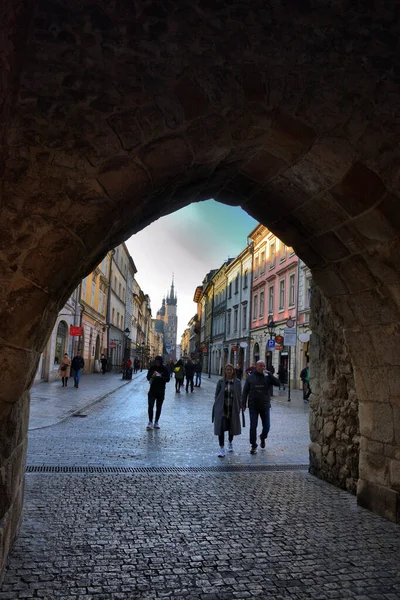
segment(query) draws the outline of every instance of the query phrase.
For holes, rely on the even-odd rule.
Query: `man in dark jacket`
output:
[[[74,386],[75,388],[79,388],[80,379],[81,373],[85,363],[84,360],[79,351],[78,351],[76,355],[72,360],[71,366],[74,372]]]
[[[150,386],[148,394],[148,413],[149,421],[146,429],[149,430],[160,428],[159,423],[162,407],[165,395],[165,388],[166,384],[170,379],[169,373],[167,367],[163,365],[163,360],[161,356],[156,356],[154,363],[150,367],[147,374],[147,380],[150,382]],[[154,405],[156,401],[156,412],[154,426],[153,423]]]
[[[255,372],[247,377],[243,388],[242,397],[242,410],[245,411],[248,402],[250,417],[250,434],[251,454],[256,454],[257,450],[257,431],[258,417],[260,416],[263,428],[260,437],[260,444],[261,448],[265,448],[265,441],[268,435],[270,427],[270,409],[271,405],[270,394],[271,385],[279,386],[279,381],[267,370],[264,374],[265,366],[265,361],[258,361],[256,364]]]
[[[186,393],[188,393],[188,389],[190,384],[191,392],[193,392],[194,388],[194,382],[195,366],[190,358],[189,358],[184,367],[185,371],[186,381]]]

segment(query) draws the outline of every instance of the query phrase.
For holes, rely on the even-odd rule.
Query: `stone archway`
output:
[[[395,6],[384,6],[377,15],[369,5],[278,2],[271,6],[260,0],[233,3],[203,2],[191,5],[174,0],[165,6],[155,1],[131,3],[83,0],[78,7],[64,0],[49,5],[45,0],[28,3],[4,1],[2,8],[4,31],[0,43],[2,101],[1,108],[1,286],[0,355],[2,363],[0,402],[0,519],[2,523],[1,568],[18,525],[22,501],[29,390],[43,345],[59,310],[78,281],[113,247],[155,219],[190,203],[211,197],[229,204],[240,204],[303,257],[323,294],[321,305],[333,316],[316,324],[325,377],[331,376],[329,391],[333,400],[346,380],[329,339],[333,321],[348,349],[347,371],[354,374],[359,405],[361,440],[358,497],[360,503],[394,520],[399,520],[400,461],[399,318],[400,297],[399,260],[399,110],[396,78],[400,68],[396,45],[400,28]],[[315,450],[312,463],[318,472],[326,459]]]

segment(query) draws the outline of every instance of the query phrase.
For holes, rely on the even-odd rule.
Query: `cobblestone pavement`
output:
[[[192,394],[173,395],[172,387],[168,390],[159,431],[146,432],[146,384],[141,377],[87,409],[85,418],[71,417],[54,426],[30,431],[28,465],[70,467],[71,472],[27,473],[23,526],[13,551],[0,594],[0,600],[35,598],[50,600],[144,600],[172,598],[211,600],[248,599],[309,599],[400,600],[400,527],[358,507],[353,496],[311,476],[304,470],[298,470],[306,460],[308,439],[308,407],[303,404],[299,394],[289,404],[284,397],[275,397],[272,412],[272,427],[266,451],[249,456],[248,429],[234,440],[235,452],[225,459],[218,459],[210,418],[214,380],[205,381],[203,387]],[[217,469],[222,465],[243,470],[227,472]],[[131,466],[131,472],[122,469]]]
[[[168,384],[160,422],[161,429],[148,432],[145,428],[147,424],[147,399],[148,383],[144,373],[101,401],[79,411],[84,417],[75,416],[64,420],[55,426],[29,431],[28,465],[64,465],[187,466],[206,466],[218,464],[218,440],[214,435],[211,420],[212,405],[217,377],[203,379],[202,387],[188,393],[174,394],[174,382]],[[249,455],[249,422],[241,434],[234,439],[235,452],[224,459],[225,463],[234,464],[308,464],[308,405],[303,404],[301,391],[294,391],[292,401],[287,403],[287,395],[275,391],[271,413],[271,430],[266,450],[254,456]],[[101,385],[101,375],[89,385],[94,386]],[[74,402],[76,397],[72,388],[71,392]],[[248,422],[248,410],[245,416]],[[115,385],[122,383],[115,380]]]

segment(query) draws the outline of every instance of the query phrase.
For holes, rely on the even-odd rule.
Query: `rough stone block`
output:
[[[400,522],[399,503],[399,492],[393,490],[388,487],[382,486],[364,479],[360,477],[357,487],[357,501],[359,505],[383,517],[395,522]]]
[[[331,193],[337,200],[350,216],[354,217],[365,211],[377,202],[386,192],[386,187],[378,175],[362,164],[357,161],[352,167],[340,183],[330,190]]]
[[[312,239],[310,243],[316,252],[329,262],[336,262],[342,260],[350,255],[348,248],[344,245],[334,232],[332,231]]]
[[[371,440],[386,443],[394,443],[393,408],[388,404],[369,402],[360,402],[359,408],[360,430],[360,434]]]
[[[390,479],[391,487],[398,492],[400,492],[400,460],[392,460],[390,464]]]
[[[390,479],[389,476],[389,459],[383,455],[371,454],[368,451],[360,453],[359,462],[359,467],[360,477],[366,480],[385,486],[389,486]]]

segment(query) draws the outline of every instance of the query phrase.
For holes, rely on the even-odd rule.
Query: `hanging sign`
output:
[[[296,346],[297,340],[297,335],[296,330],[294,327],[293,329],[289,328],[285,328],[284,331],[284,345],[287,346]]]
[[[82,336],[83,331],[83,327],[73,326],[71,324],[70,329],[70,335],[73,336]]]
[[[277,335],[275,339],[276,343],[277,344],[282,345],[284,340],[283,341],[283,337],[281,335]]]
[[[267,345],[268,349],[274,350],[276,346],[276,341],[274,339],[271,339],[267,340]]]

